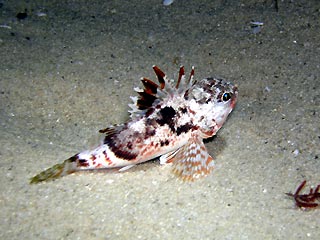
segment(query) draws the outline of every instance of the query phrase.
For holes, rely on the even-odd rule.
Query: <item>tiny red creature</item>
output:
[[[286,195],[287,195],[294,198],[295,202],[297,207],[302,208],[308,209],[315,208],[319,206],[320,206],[320,191],[319,193],[320,187],[320,183],[313,191],[313,188],[310,188],[310,192],[307,194],[299,194],[300,192],[304,187],[306,183],[306,180],[304,180],[299,186],[294,194],[290,193],[286,193]]]

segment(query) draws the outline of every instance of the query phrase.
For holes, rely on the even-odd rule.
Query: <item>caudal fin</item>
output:
[[[77,171],[77,162],[78,158],[76,154],[74,156],[64,161],[63,163],[57,164],[53,166],[38,174],[30,179],[30,184],[35,184],[44,181],[48,181],[56,179],[72,173],[76,171]]]

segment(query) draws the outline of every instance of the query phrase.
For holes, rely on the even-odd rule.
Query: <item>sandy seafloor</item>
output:
[[[172,5],[165,7],[160,0],[116,1],[10,1],[0,1],[0,129],[0,239],[318,239],[320,232],[320,209],[303,211],[296,208],[293,201],[284,192],[293,192],[303,180],[308,180],[306,191],[320,183],[320,31],[320,1],[279,1],[279,11],[275,10],[274,1],[188,1],[176,0]],[[155,79],[152,67],[155,63],[171,78],[176,78],[179,66],[183,64],[188,72],[193,64],[196,69],[196,79],[220,75],[239,86],[238,104],[216,138],[206,144],[209,152],[215,157],[216,169],[210,176],[192,183],[181,182],[172,175],[170,165],[161,166],[158,161],[149,162],[123,173],[106,172],[73,174],[52,182],[29,185],[29,178],[43,170],[91,146],[98,136],[97,131],[112,124],[125,122],[128,118],[127,112],[134,86],[140,86],[140,76]],[[265,23],[259,33],[254,33],[249,21],[257,21]],[[16,15],[27,9],[26,19],[17,20]]]

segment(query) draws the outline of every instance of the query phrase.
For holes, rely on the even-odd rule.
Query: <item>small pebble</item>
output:
[[[263,22],[255,21],[251,21],[250,24],[252,29],[252,33],[255,34],[260,33],[262,28],[264,24]]]
[[[168,6],[172,4],[174,1],[175,0],[164,0],[163,3],[164,6]]]
[[[44,12],[38,12],[35,14],[39,17],[45,17],[48,15]]]
[[[296,148],[293,152],[293,153],[295,157],[299,155],[299,150],[297,149]]]

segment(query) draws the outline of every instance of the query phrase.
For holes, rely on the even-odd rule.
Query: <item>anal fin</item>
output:
[[[133,165],[128,165],[123,167],[118,170],[119,172],[123,172],[128,170],[135,166],[135,164],[131,164]]]

